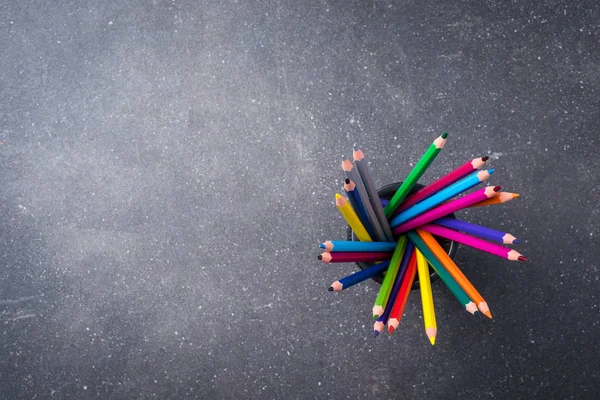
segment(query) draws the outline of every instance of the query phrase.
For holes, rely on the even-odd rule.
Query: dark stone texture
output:
[[[383,398],[458,399],[489,398],[600,398],[598,275],[600,252],[600,184],[597,134],[600,127],[600,11],[598,1],[165,1],[15,1],[3,0],[0,11],[0,399],[258,398],[262,399]],[[353,265],[323,265],[316,261],[319,241],[344,238],[346,228],[332,200],[343,184],[339,158],[360,142],[369,160],[377,186],[403,179],[432,140],[447,129],[450,141],[422,180],[428,182],[473,157],[489,154],[496,173],[489,181],[522,196],[507,205],[458,213],[467,220],[507,230],[527,242],[519,246],[529,263],[510,262],[463,247],[456,260],[489,303],[495,319],[481,321],[467,314],[438,280],[434,288],[439,334],[433,349],[424,335],[419,296],[411,296],[399,331],[373,339],[370,312],[378,285],[371,281],[336,296],[326,290],[330,282],[355,270]]]

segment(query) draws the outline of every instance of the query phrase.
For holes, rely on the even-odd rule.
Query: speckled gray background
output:
[[[0,399],[186,399],[418,398],[422,399],[527,398],[598,398],[600,394],[598,279],[600,232],[598,133],[600,129],[600,9],[597,1],[80,1],[4,1],[0,1]],[[523,196],[509,204],[461,213],[467,220],[505,229],[527,242],[519,247],[531,262],[514,263],[462,247],[457,262],[489,302],[495,319],[481,321],[465,313],[441,282],[433,286],[439,331],[436,347],[431,347],[424,333],[419,296],[411,296],[399,331],[373,339],[370,312],[377,288],[372,281],[337,295],[325,291],[330,282],[355,270],[350,264],[323,265],[316,261],[318,241],[345,237],[344,224],[332,201],[342,184],[339,158],[355,141],[363,145],[378,185],[403,179],[430,142],[444,130],[450,131],[448,144],[422,180],[428,182],[471,158],[488,154],[497,173],[490,181]]]

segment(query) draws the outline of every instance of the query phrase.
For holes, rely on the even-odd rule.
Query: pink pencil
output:
[[[430,224],[419,227],[419,229],[426,231],[434,235],[446,238],[451,240],[495,255],[504,258],[514,261],[518,260],[521,261],[527,261],[527,258],[523,256],[518,252],[514,250],[477,238],[437,225]]]
[[[462,178],[481,168],[489,158],[488,156],[477,158],[466,163],[429,185],[421,189],[415,193],[407,197],[398,209],[396,213],[407,209],[413,205],[427,198]]]
[[[497,195],[497,191],[502,187],[498,186],[488,186],[460,198],[441,205],[426,212],[396,227],[393,231],[394,235],[398,235],[402,233],[416,228],[459,210],[468,207],[473,204],[494,196]]]

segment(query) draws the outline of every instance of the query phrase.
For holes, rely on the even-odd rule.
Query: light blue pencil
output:
[[[393,252],[397,244],[396,242],[372,242],[350,241],[327,241],[319,245],[321,249],[324,249],[328,252]]]
[[[392,228],[402,224],[435,207],[449,199],[461,193],[466,191],[480,183],[488,179],[490,175],[494,172],[494,168],[488,170],[478,171],[468,176],[428,198],[402,212],[392,219],[391,224]]]

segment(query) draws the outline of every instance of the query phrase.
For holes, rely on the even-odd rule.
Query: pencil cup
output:
[[[392,198],[402,183],[401,181],[397,183],[389,184],[377,190],[380,198],[388,200]],[[435,237],[441,246],[453,260],[455,257],[459,246],[453,241],[443,238]],[[430,278],[432,282],[440,278],[430,266],[429,268]],[[359,241],[350,227],[348,227],[348,240]],[[375,263],[357,262],[356,263],[361,270],[362,270],[371,266]],[[371,278],[381,285],[384,276],[381,274]],[[417,183],[410,192],[409,195],[423,188],[424,186]],[[411,290],[419,289],[418,275],[417,274]],[[451,214],[447,216],[451,218],[456,218],[454,214]]]

